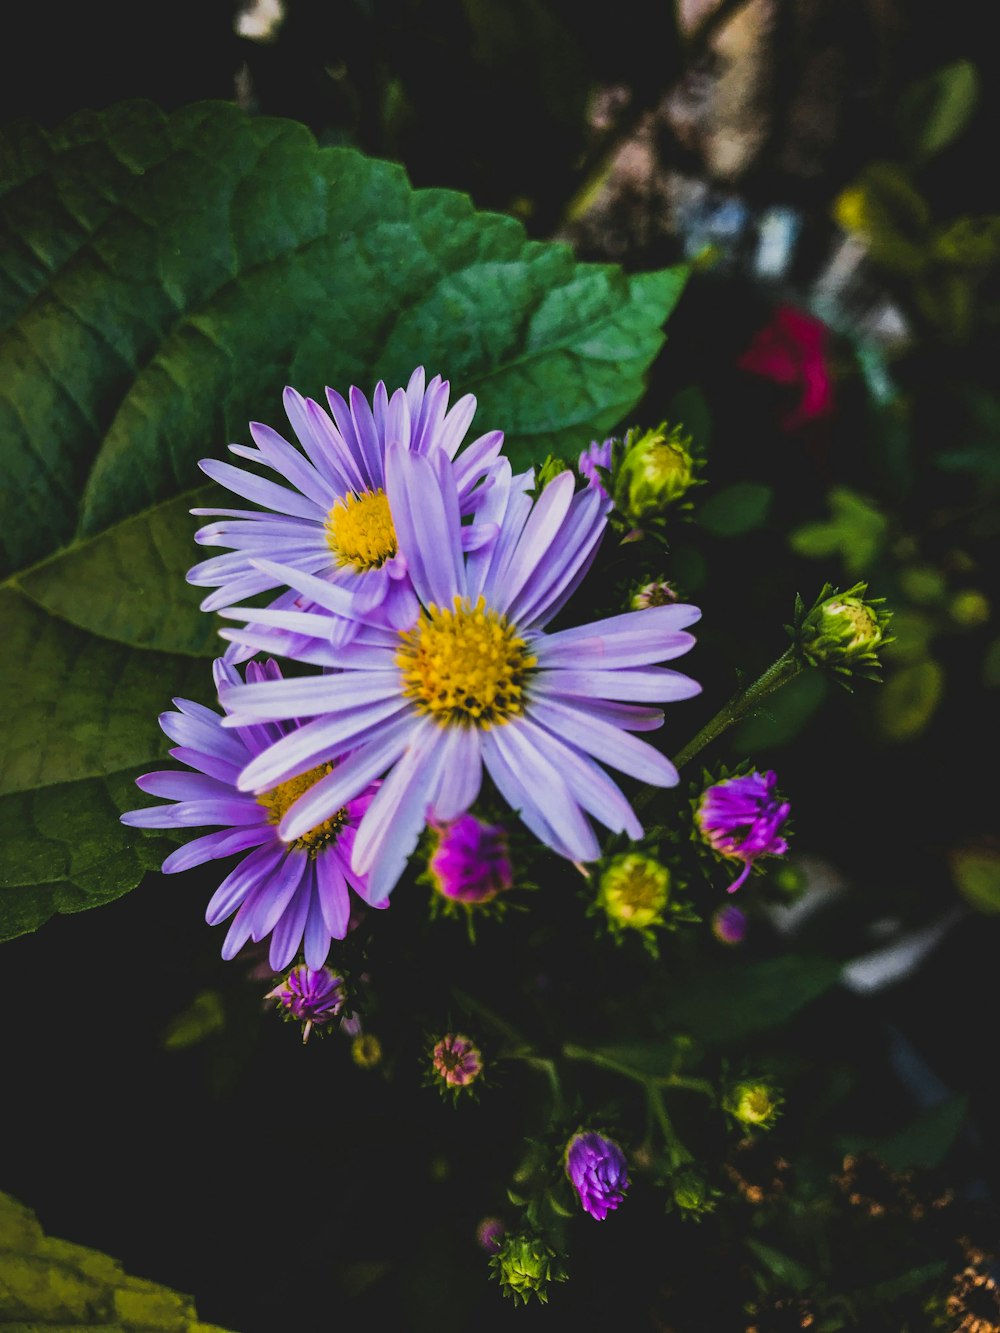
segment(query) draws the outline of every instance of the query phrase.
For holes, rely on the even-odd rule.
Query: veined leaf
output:
[[[149,103],[126,103],[102,113],[82,112],[52,132],[21,124],[0,135],[0,454],[5,482],[0,506],[0,605],[7,634],[4,683],[14,704],[0,742],[0,787],[9,820],[28,819],[0,868],[0,936],[31,929],[54,910],[75,910],[134,886],[148,860],[135,833],[119,827],[108,781],[164,752],[155,717],[175,694],[207,698],[217,639],[183,573],[197,558],[189,507],[204,501],[196,461],[246,437],[249,419],[281,426],[280,393],[286,382],[317,398],[325,388],[404,383],[418,363],[478,396],[477,430],[504,429],[513,463],[522,468],[551,451],[568,455],[609,431],[634,406],[685,278],[681,269],[627,277],[617,266],[577,264],[567,246],[529,241],[513,218],[475,212],[468,198],[450,191],[411,189],[401,168],[340,148],[322,148],[296,122],[247,117],[229,104],[204,102],[167,117]],[[80,880],[69,839],[32,821],[41,792],[56,787],[68,829],[87,826],[87,876]]]

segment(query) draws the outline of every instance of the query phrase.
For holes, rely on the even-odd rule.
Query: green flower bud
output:
[[[722,1101],[723,1109],[736,1120],[749,1127],[764,1130],[770,1129],[779,1115],[784,1098],[767,1080],[742,1080],[732,1085],[725,1094]]]
[[[526,1305],[533,1294],[540,1302],[547,1303],[549,1282],[566,1280],[567,1275],[563,1270],[555,1253],[540,1235],[529,1233],[520,1233],[504,1237],[499,1250],[490,1261],[490,1266],[501,1285],[504,1296],[511,1296],[516,1304],[520,1301]]]
[[[893,641],[888,629],[892,613],[884,609],[884,599],[866,599],[867,585],[860,582],[842,594],[827,584],[812,608],[806,613],[800,599],[796,603],[796,624],[790,630],[800,652],[809,665],[827,668],[845,677],[860,676],[879,681],[880,663],[876,650]]]
[[[690,451],[691,437],[683,434],[680,425],[668,430],[665,422],[657,428],[644,432],[630,431],[625,442],[624,454],[614,482],[614,501],[619,512],[627,521],[640,528],[661,517],[669,507],[680,501],[695,482],[694,469],[696,465]]]
[[[668,1209],[676,1208],[682,1216],[692,1217],[696,1220],[715,1209],[720,1192],[709,1185],[703,1174],[695,1165],[685,1165],[674,1173],[670,1180],[671,1196],[668,1202]]]
[[[598,888],[597,902],[604,910],[613,931],[628,930],[646,931],[651,927],[664,924],[664,912],[669,901],[671,876],[668,868],[652,858],[638,853],[630,853],[616,857],[602,874]]]
[[[549,454],[535,472],[535,484],[531,493],[536,499],[548,485],[558,476],[567,471],[571,470],[570,465],[560,457]]]

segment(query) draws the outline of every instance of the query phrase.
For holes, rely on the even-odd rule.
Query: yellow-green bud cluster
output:
[[[683,426],[668,428],[665,422],[655,429],[642,432],[633,429],[626,437],[620,464],[615,471],[612,497],[619,514],[635,528],[644,528],[662,518],[667,510],[682,500],[692,485],[696,484],[695,471],[697,464],[691,452],[691,437],[683,433]]]
[[[888,629],[892,613],[884,608],[884,599],[867,599],[867,584],[859,583],[842,593],[827,584],[812,608],[807,613],[800,599],[796,603],[795,625],[789,628],[798,650],[807,664],[828,669],[842,677],[858,676],[875,680],[881,679],[878,649],[893,641]]]
[[[531,1233],[519,1233],[505,1237],[499,1250],[490,1261],[494,1276],[499,1280],[504,1295],[512,1297],[516,1306],[518,1301],[526,1305],[533,1295],[542,1303],[547,1303],[549,1282],[566,1280],[567,1275],[561,1266],[556,1254],[541,1236]]]
[[[738,1122],[752,1129],[767,1130],[772,1127],[779,1114],[784,1098],[771,1083],[763,1079],[740,1081],[730,1086],[722,1100],[723,1109]]]

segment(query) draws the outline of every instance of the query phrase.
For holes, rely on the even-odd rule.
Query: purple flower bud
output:
[[[307,1041],[313,1026],[324,1026],[338,1016],[344,1004],[344,982],[329,968],[311,969],[304,963],[292,968],[281,982],[265,998],[274,999],[283,1011],[283,1018],[303,1022],[303,1041]]]
[[[435,826],[437,845],[429,860],[429,869],[435,889],[446,899],[467,905],[476,905],[488,902],[512,885],[513,873],[509,857],[506,831],[500,826],[488,825],[467,812],[452,822]]]
[[[617,1209],[629,1184],[625,1156],[618,1144],[595,1131],[580,1131],[570,1139],[565,1152],[565,1172],[577,1193],[583,1208],[596,1220],[604,1220],[609,1211]]]
[[[790,804],[779,801],[774,792],[776,777],[773,770],[763,774],[754,771],[744,776],[723,779],[704,790],[695,812],[695,820],[705,842],[721,856],[744,862],[744,868],[727,891],[734,892],[744,883],[756,859],[764,855],[779,856],[788,851],[787,841],[777,833],[789,815]]]
[[[502,1219],[494,1216],[487,1216],[482,1218],[477,1227],[476,1234],[477,1243],[485,1252],[492,1255],[499,1252],[506,1229]]]
[[[579,455],[578,466],[579,473],[608,498],[608,493],[597,470],[598,467],[610,470],[612,459],[612,440],[608,439],[601,443],[593,442]]]
[[[717,909],[712,918],[712,930],[715,936],[720,942],[731,945],[739,944],[744,940],[747,928],[747,919],[745,913],[733,904],[726,904]]]

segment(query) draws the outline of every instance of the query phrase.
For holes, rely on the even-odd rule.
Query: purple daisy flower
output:
[[[614,1141],[595,1131],[580,1131],[571,1138],[565,1150],[564,1169],[579,1198],[582,1207],[596,1220],[604,1220],[609,1212],[618,1208],[629,1185],[626,1160],[620,1146]]]
[[[123,824],[143,828],[183,828],[217,825],[221,829],[197,838],[170,854],[161,866],[164,873],[179,872],[212,860],[249,852],[221,884],[207,906],[206,920],[214,926],[236,912],[222,948],[222,958],[231,959],[250,938],[257,942],[271,935],[269,959],[273,971],[284,970],[303,944],[308,968],[322,969],[332,941],[347,934],[351,908],[348,886],[372,907],[385,907],[387,902],[372,896],[366,876],[351,869],[351,855],[359,825],[374,798],[377,787],[364,783],[356,793],[288,841],[280,838],[278,826],[289,807],[334,769],[326,760],[253,796],[237,789],[239,771],[277,741],[295,732],[295,721],[225,729],[219,713],[189,700],[174,699],[178,711],[161,714],[160,728],[179,745],[168,753],[195,771],[159,771],[138,778],[136,784],[145,793],[166,798],[173,803],[130,811],[120,816]],[[247,665],[247,681],[274,684],[282,679],[276,662]],[[235,669],[220,659],[214,665],[219,690],[244,683]]]
[[[695,696],[701,687],[678,672],[651,664],[679,657],[694,644],[684,628],[700,618],[696,607],[680,604],[631,613],[547,635],[543,628],[565,604],[589,567],[606,527],[607,501],[592,487],[576,493],[573,473],[559,474],[533,502],[503,459],[471,524],[499,528],[495,541],[465,551],[456,483],[446,456],[423,457],[393,445],[387,454],[387,489],[398,538],[420,605],[410,625],[398,632],[379,625],[342,589],[304,573],[262,561],[267,570],[330,612],[359,621],[359,633],[339,651],[337,673],[234,687],[225,694],[229,727],[296,717],[313,719],[251,761],[238,779],[241,791],[264,791],[332,758],[343,761],[291,806],[280,824],[281,837],[295,841],[384,774],[384,782],[357,832],[352,863],[356,873],[369,874],[369,892],[378,899],[390,893],[428,818],[445,823],[465,812],[478,797],[484,765],[500,794],[544,843],[573,861],[596,861],[602,852],[588,815],[636,840],[644,831],[628,801],[597,760],[650,784],[672,787],[678,781],[676,769],[659,751],[629,733],[660,727],[664,715],[654,704]],[[319,638],[324,634],[320,614],[229,609],[225,615]],[[234,640],[254,645],[253,635],[228,630]]]
[[[287,387],[283,395],[286,413],[304,455],[268,425],[252,422],[249,430],[257,448],[231,444],[230,452],[273,470],[287,486],[213,458],[199,462],[206,475],[262,509],[256,510],[197,508],[191,513],[218,518],[195,533],[198,544],[232,548],[193,567],[186,576],[191,584],[217,589],[202,600],[202,609],[210,612],[282,585],[282,580],[259,565],[255,557],[266,556],[297,570],[318,575],[354,593],[365,612],[381,607],[383,623],[400,628],[411,623],[417,608],[397,541],[385,489],[385,450],[390,442],[421,456],[442,455],[453,461],[461,513],[471,513],[481,496],[477,488],[502,448],[503,433],[493,430],[459,450],[476,410],[476,397],[467,394],[448,410],[450,386],[437,375],[426,385],[423,367],[415,369],[407,386],[389,395],[382,381],[376,387],[371,405],[357,388],[350,389],[349,402],[330,388],[326,389],[333,420],[316,402]],[[286,590],[272,605],[282,607],[303,606],[299,592]],[[340,625],[341,636],[349,637],[353,621]],[[481,528],[475,537],[488,541],[491,533]],[[231,650],[229,659],[248,656]]]
[[[743,870],[727,891],[733,893],[741,887],[759,856],[782,856],[788,849],[787,841],[778,833],[790,813],[790,805],[775,796],[776,775],[772,770],[763,774],[754,771],[746,775],[724,779],[705,788],[695,811],[695,820],[704,841],[722,857],[744,862]]]
[[[501,892],[511,887],[513,876],[506,833],[502,827],[488,824],[467,813],[450,823],[433,826],[437,843],[427,865],[435,888],[444,898],[464,904],[483,904],[491,901]]]

